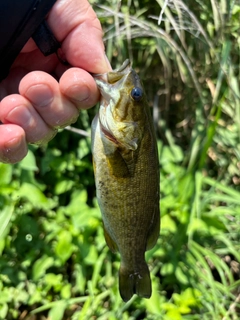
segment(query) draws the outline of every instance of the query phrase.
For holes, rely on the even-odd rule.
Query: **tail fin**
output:
[[[141,266],[137,271],[130,270],[121,265],[119,273],[119,288],[120,294],[122,298],[125,302],[129,300],[133,295],[133,294],[137,294],[138,296],[146,298],[150,298],[152,290],[151,286],[151,282],[149,270],[147,264],[144,262]]]

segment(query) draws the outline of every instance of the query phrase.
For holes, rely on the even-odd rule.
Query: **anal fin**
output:
[[[155,208],[154,213],[153,220],[150,226],[148,233],[147,241],[147,245],[146,250],[148,250],[152,249],[155,245],[158,239],[160,231],[160,214],[159,203],[157,203]]]
[[[114,253],[118,252],[118,248],[117,245],[111,237],[107,231],[104,225],[103,226],[105,240],[108,246],[113,253]]]

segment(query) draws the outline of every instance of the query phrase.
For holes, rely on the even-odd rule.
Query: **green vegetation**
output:
[[[106,52],[114,68],[120,65],[129,56],[144,82],[159,139],[159,149],[161,172],[161,211],[162,217],[161,234],[156,247],[146,254],[151,271],[154,295],[148,300],[135,297],[127,303],[122,302],[118,292],[117,274],[119,266],[119,256],[111,254],[104,241],[100,212],[96,204],[90,145],[90,139],[63,129],[48,146],[40,147],[31,146],[27,158],[15,166],[0,163],[0,319],[103,320],[127,319],[192,320],[237,320],[240,316],[240,95],[239,79],[240,73],[239,55],[240,51],[239,30],[240,7],[235,0],[185,0],[142,0],[122,1],[121,9],[116,1],[104,0],[94,4],[105,30]],[[75,126],[89,132],[90,124],[97,109],[82,112]],[[164,13],[160,15],[161,9],[167,3]]]

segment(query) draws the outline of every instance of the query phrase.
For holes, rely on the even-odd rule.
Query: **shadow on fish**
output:
[[[138,75],[131,67],[130,61],[126,60],[120,68],[104,74],[93,75],[102,95],[99,111],[92,122],[92,144],[93,162],[97,197],[103,220],[105,240],[112,252],[119,252],[121,256],[121,263],[119,273],[119,288],[122,299],[127,302],[135,294],[145,298],[150,298],[152,290],[149,270],[145,260],[145,251],[154,247],[159,236],[160,220],[159,199],[160,195],[159,184],[159,163],[156,138],[149,106],[141,83]]]

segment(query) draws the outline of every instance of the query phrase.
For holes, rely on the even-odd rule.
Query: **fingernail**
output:
[[[5,145],[4,145],[7,151],[9,152],[8,149],[13,149],[11,148],[18,149],[22,144],[22,140],[18,138],[14,138],[10,140],[9,139],[6,143],[5,141]]]
[[[15,107],[14,109],[9,112],[6,118],[6,119],[8,122],[16,124],[24,128],[28,128],[33,126],[34,122],[34,119],[32,115],[26,106],[22,105]]]
[[[90,95],[90,91],[88,87],[86,86],[85,86],[74,85],[69,88],[67,93],[70,98],[76,100],[77,102],[81,102],[88,99]]]
[[[15,163],[19,161],[24,157],[25,157],[28,151],[27,148],[26,143],[20,138],[13,138],[4,143],[4,150],[2,150],[1,161],[7,163]]]
[[[37,84],[39,85],[35,85],[29,88],[26,93],[26,97],[35,105],[39,107],[43,107],[49,105],[52,101],[54,97],[53,93],[49,86],[42,84]]]

